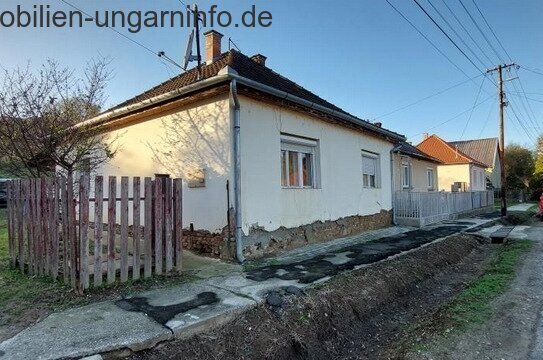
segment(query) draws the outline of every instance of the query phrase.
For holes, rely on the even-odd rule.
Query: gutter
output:
[[[235,79],[230,82],[230,90],[233,101],[234,123],[234,135],[233,140],[234,144],[233,148],[234,162],[234,192],[235,214],[235,233],[236,253],[236,257],[239,263],[242,263],[246,260],[243,254],[242,221],[241,190],[241,162],[240,139],[240,105],[237,90],[237,83]]]

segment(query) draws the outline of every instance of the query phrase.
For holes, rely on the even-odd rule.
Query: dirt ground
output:
[[[484,323],[459,333],[452,333],[446,337],[440,336],[430,343],[429,348],[424,351],[412,352],[406,356],[410,359],[537,359],[543,359],[543,335],[540,315],[543,307],[543,222],[532,222],[533,227],[526,231],[527,238],[534,241],[532,251],[526,254],[518,271],[508,290],[491,304],[492,314]]]
[[[463,289],[470,281],[478,276],[495,251],[496,247],[475,236],[457,235],[421,248],[413,252],[337,276],[334,280],[312,289],[304,296],[291,296],[286,299],[287,306],[279,310],[262,305],[241,315],[233,321],[210,332],[166,343],[154,349],[132,355],[132,359],[244,359],[373,359],[398,358],[402,353],[403,338],[411,336],[412,324],[427,318],[449,299]]]

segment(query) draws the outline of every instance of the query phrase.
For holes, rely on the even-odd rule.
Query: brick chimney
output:
[[[265,66],[267,58],[267,57],[261,54],[255,54],[257,55],[253,55],[251,58],[253,61],[263,66]]]
[[[221,54],[221,42],[223,35],[215,30],[210,30],[204,34],[205,38],[206,45],[206,57],[205,59],[207,64],[209,64],[218,58]]]
[[[381,128],[382,127],[382,123],[380,122],[376,122],[373,124],[377,127]]]

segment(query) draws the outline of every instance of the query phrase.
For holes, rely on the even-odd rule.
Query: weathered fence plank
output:
[[[16,194],[17,198],[17,211],[16,215],[18,218],[18,240],[17,238],[18,246],[18,258],[20,271],[24,272],[25,261],[24,248],[24,227],[25,213],[24,215],[25,208],[24,195],[23,180],[17,180],[18,190]]]
[[[94,196],[95,200],[94,204],[95,208],[94,221],[94,263],[93,282],[95,287],[98,287],[102,285],[102,248],[103,226],[103,176],[95,176],[95,194]]]
[[[65,284],[68,284],[70,280],[69,263],[69,251],[70,247],[69,240],[69,225],[68,210],[69,206],[67,186],[67,178],[63,177],[60,177],[59,181],[61,185],[62,212],[61,216],[62,222],[62,235],[63,261],[62,259],[63,267],[62,271],[63,273],[63,279]]]
[[[182,268],[182,243],[183,239],[182,224],[182,179],[175,179],[174,182],[174,220],[175,224],[174,229],[175,261],[175,266],[177,271],[180,272]]]
[[[152,215],[153,197],[153,183],[151,177],[146,177],[144,181],[145,191],[145,198],[144,209],[145,213],[144,236],[144,277],[149,278],[152,273],[152,254],[153,248],[152,235],[153,219]]]
[[[13,184],[8,182],[6,186],[7,204],[7,220],[8,242],[8,250],[10,261],[12,266],[14,266],[14,254],[13,250],[14,248],[13,244],[13,240],[15,236],[13,229],[14,229],[14,216],[13,212],[14,212],[13,194],[14,190],[13,188]]]
[[[58,178],[54,178],[52,182],[52,203],[51,207],[52,211],[51,218],[51,226],[53,230],[51,241],[51,275],[54,280],[58,279],[59,269],[59,206],[59,202],[60,186]]]
[[[120,278],[121,282],[126,282],[128,279],[128,194],[129,178],[124,176],[121,179],[121,201],[120,214],[121,228],[120,232],[121,248],[120,271]]]
[[[170,272],[173,267],[173,252],[172,237],[173,233],[172,224],[172,179],[168,178],[169,179],[165,179],[164,204],[164,225],[165,253],[165,264],[166,272]]]
[[[68,235],[69,257],[70,281],[72,288],[77,289],[79,275],[77,254],[78,254],[77,234],[76,219],[76,205],[74,197],[74,184],[72,176],[67,176],[67,197],[66,201],[68,205]]]
[[[116,267],[115,260],[115,245],[116,231],[115,227],[116,223],[116,177],[110,175],[109,180],[108,209],[108,249],[107,282],[108,284],[112,284],[115,280]]]
[[[141,187],[140,177],[133,177],[133,224],[132,237],[133,255],[132,274],[132,278],[137,281],[140,277],[141,266],[140,261],[141,251],[140,247],[141,235],[141,227],[140,229],[141,222],[140,218],[141,212],[140,210],[141,206],[141,195],[140,191]]]
[[[155,188],[155,195],[154,212],[155,222],[154,220],[155,228],[155,274],[162,275],[163,257],[163,241],[164,211],[163,200],[164,196],[163,191],[163,183],[161,178],[154,180]]]
[[[83,290],[89,288],[89,240],[88,236],[89,226],[89,192],[90,180],[88,176],[85,175],[80,177],[79,206],[79,230],[80,256],[79,260],[80,268],[80,285]]]

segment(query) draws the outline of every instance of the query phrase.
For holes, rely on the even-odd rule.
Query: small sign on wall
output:
[[[187,186],[190,188],[200,188],[205,187],[205,173],[206,173],[205,169],[192,169],[194,170],[190,170],[187,174]]]

